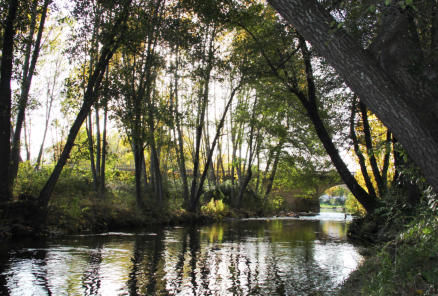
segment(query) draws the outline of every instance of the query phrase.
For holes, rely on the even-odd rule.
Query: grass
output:
[[[342,288],[339,292],[339,295],[362,295],[377,296],[398,295],[402,296],[413,295],[438,295],[438,217],[435,216],[425,215],[416,218],[394,239],[380,246],[369,249],[369,255],[363,264],[356,270],[344,284]]]

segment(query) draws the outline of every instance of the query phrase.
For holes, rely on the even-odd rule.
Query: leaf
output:
[[[391,4],[392,0],[385,0],[385,5],[387,6]]]

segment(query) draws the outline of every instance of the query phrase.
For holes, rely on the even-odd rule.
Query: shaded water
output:
[[[0,246],[0,294],[9,295],[183,295],[333,295],[333,291],[357,266],[362,259],[355,247],[346,241],[347,224],[342,213],[322,213],[318,216],[297,219],[285,218],[239,220],[206,226],[157,228],[141,233],[111,233],[96,235],[75,236],[38,242],[22,242]]]

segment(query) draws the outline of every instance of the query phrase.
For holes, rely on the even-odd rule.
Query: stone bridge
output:
[[[306,177],[309,181],[303,186],[300,181],[295,188],[273,191],[273,195],[281,196],[284,201],[284,205],[290,210],[296,212],[319,212],[320,209],[319,198],[326,190],[335,186],[339,186],[341,185],[346,186],[336,171],[332,171],[325,173],[317,173]]]

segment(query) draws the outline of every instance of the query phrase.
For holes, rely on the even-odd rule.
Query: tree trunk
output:
[[[54,93],[57,77],[58,79],[59,74],[59,70],[60,64],[59,60],[57,60],[53,77],[52,83],[51,87],[49,84],[47,87],[46,111],[45,118],[45,125],[44,130],[43,137],[40,148],[37,158],[35,168],[37,170],[39,169],[42,161],[43,152],[45,140],[46,138],[49,125],[51,112],[54,100]]]
[[[31,84],[38,58],[41,46],[40,46],[46,18],[48,6],[51,1],[49,0],[45,0],[43,6],[37,36],[35,43],[29,68],[27,68],[30,56],[30,44],[33,40],[33,36],[29,36],[28,45],[28,55],[26,58],[25,67],[22,79],[23,79],[21,88],[21,92],[18,104],[18,111],[14,134],[12,141],[11,154],[11,163],[9,180],[11,189],[13,187],[18,171],[20,152],[20,143],[22,126],[25,119],[25,111],[26,111]],[[31,34],[33,35],[33,30],[31,30]]]
[[[361,102],[359,102],[359,106],[361,113],[362,117],[364,134],[365,138],[366,149],[370,163],[377,186],[379,192],[379,196],[382,197],[387,189],[384,186],[383,182],[377,162],[374,153],[371,136],[371,131],[368,119],[367,109],[365,105]]]
[[[359,163],[361,170],[362,175],[365,181],[366,186],[368,190],[368,193],[376,197],[376,193],[370,177],[367,170],[365,158],[362,153],[359,146],[359,142],[356,135],[355,127],[356,103],[356,96],[353,100],[351,113],[350,126],[350,136],[352,140],[355,153],[358,158]]]
[[[135,181],[136,195],[136,199],[137,205],[139,209],[143,210],[146,208],[145,207],[143,199],[143,194],[141,183],[142,185],[142,159],[144,159],[144,151],[142,145],[138,140],[134,140],[133,147],[134,160],[135,168]]]
[[[430,88],[426,86],[420,90],[409,90],[410,85],[395,82],[390,74],[386,73],[375,58],[361,47],[359,43],[355,40],[342,28],[333,30],[336,26],[336,20],[318,4],[317,0],[269,0],[270,4],[311,43],[314,48],[332,65],[343,78],[349,86],[392,132],[397,138],[417,165],[421,168],[427,180],[437,193],[438,189],[438,126],[436,101]]]
[[[0,89],[0,176],[2,176],[0,184],[0,202],[9,201],[12,197],[12,189],[10,186],[10,171],[9,173],[11,149],[10,148],[11,122],[10,124],[11,110],[11,83],[13,59],[13,42],[16,31],[14,27],[14,22],[17,14],[18,0],[9,0],[8,13],[5,24],[3,35],[1,66]]]
[[[100,182],[101,162],[101,139],[100,126],[99,109],[98,102],[96,102],[95,107],[95,116],[96,136],[96,157],[95,159],[96,163],[95,168],[96,166],[97,184],[96,192],[98,192],[100,187]]]
[[[258,99],[256,95],[254,103],[251,117],[250,122],[250,132],[248,146],[248,151],[249,157],[245,157],[245,159],[248,159],[247,166],[247,172],[243,180],[240,180],[240,185],[239,192],[237,200],[237,207],[239,208],[241,207],[244,193],[252,177],[252,165],[255,148],[254,145],[257,145],[257,143],[254,144],[254,133],[255,125],[256,111]]]
[[[203,185],[207,176],[208,171],[208,167],[209,167],[211,163],[214,150],[218,140],[225,121],[226,115],[231,105],[233,99],[241,84],[239,84],[231,93],[230,98],[226,106],[220,121],[217,127],[216,133],[214,138],[210,149],[210,153],[207,157],[207,162],[199,182],[199,185],[194,195],[190,202],[190,206],[189,210],[194,213],[198,208],[200,196],[201,196],[202,192]]]
[[[89,80],[87,86],[84,96],[84,100],[79,112],[70,130],[66,143],[57,163],[51,175],[41,191],[39,197],[38,203],[43,212],[41,216],[41,222],[44,223],[47,213],[47,207],[52,193],[59,177],[73,147],[75,139],[85,119],[89,113],[92,105],[94,104],[97,99],[96,92],[99,88],[108,64],[112,56],[119,45],[120,35],[123,29],[122,23],[126,21],[131,3],[131,0],[127,0],[121,14],[116,21],[108,36],[107,41],[102,47],[99,60]]]
[[[202,189],[198,185],[198,179],[200,163],[202,132],[204,127],[205,115],[207,106],[208,108],[209,90],[209,84],[211,76],[211,72],[213,67],[213,60],[214,42],[215,30],[212,31],[211,38],[208,51],[208,56],[206,57],[207,63],[202,83],[202,88],[200,92],[200,99],[198,105],[198,117],[196,129],[195,148],[193,163],[194,166],[193,171],[193,177],[190,192],[190,210],[195,212],[198,202],[198,192]]]
[[[102,140],[102,146],[100,174],[99,189],[98,194],[99,198],[103,198],[106,190],[105,177],[106,160],[107,150],[107,123],[108,113],[107,102],[105,99],[104,112],[104,122]],[[144,156],[143,159],[144,161]]]
[[[282,138],[279,143],[276,148],[275,147],[276,152],[275,156],[271,173],[267,182],[266,190],[264,196],[265,203],[272,189],[279,161],[283,145],[284,143]]]
[[[388,188],[388,172],[390,159],[391,149],[391,141],[392,135],[390,131],[388,129],[386,135],[385,148],[385,152],[383,164],[382,173],[382,180],[385,188]]]
[[[90,113],[88,116],[88,123],[86,123],[86,129],[88,141],[88,145],[90,161],[90,166],[93,178],[93,182],[95,191],[97,192],[98,188],[98,177],[95,164],[95,156],[94,149],[93,132],[92,117]]]

